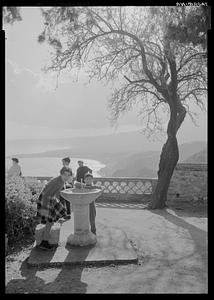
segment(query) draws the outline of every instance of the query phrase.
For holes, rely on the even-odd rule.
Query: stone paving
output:
[[[99,228],[97,235],[97,243],[93,246],[71,246],[66,243],[68,236],[73,233],[73,219],[65,222],[61,225],[59,246],[55,249],[50,251],[45,251],[36,247],[33,248],[28,259],[28,265],[33,266],[42,266],[47,267],[67,265],[89,265],[93,264],[100,265],[107,265],[113,263],[121,264],[128,263],[136,263],[138,260],[137,255],[132,246],[126,234],[122,229],[113,227],[97,222],[97,228]]]
[[[123,240],[129,245],[133,245],[133,248],[138,257],[138,263],[120,264],[111,264],[104,267],[100,267],[95,264],[88,267],[83,265],[79,266],[48,268],[29,267],[21,256],[23,252],[12,264],[16,271],[9,269],[6,279],[6,293],[13,293],[90,293],[122,293],[126,294],[133,293],[164,293],[168,294],[187,293],[207,293],[208,289],[207,284],[208,265],[207,260],[207,218],[205,214],[173,209],[157,210],[152,211],[143,209],[123,209],[98,206],[96,220],[97,228],[98,246],[104,231],[109,232],[105,241],[107,245],[112,245],[114,248],[108,247],[108,251],[115,248],[125,248],[121,244]],[[72,220],[64,223],[64,226],[72,226]],[[57,251],[53,251],[50,257],[56,255]],[[64,257],[73,256],[64,252]],[[114,251],[108,254],[113,256]],[[126,235],[120,240],[122,234]],[[85,254],[79,254],[83,258]],[[28,256],[32,254],[32,252],[27,254]]]

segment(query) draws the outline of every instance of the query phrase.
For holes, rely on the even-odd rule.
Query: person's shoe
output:
[[[43,240],[39,246],[39,248],[43,249],[44,250],[51,250],[55,247],[52,245],[50,245],[48,241]]]
[[[65,222],[66,220],[62,217],[63,218],[60,218],[56,221],[61,224]]]
[[[70,215],[66,215],[65,217],[64,215],[64,219],[68,220],[69,219],[72,217]]]

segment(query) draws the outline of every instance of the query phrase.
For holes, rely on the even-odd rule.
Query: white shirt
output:
[[[8,175],[9,177],[20,176],[21,168],[19,165],[12,165],[8,171]]]

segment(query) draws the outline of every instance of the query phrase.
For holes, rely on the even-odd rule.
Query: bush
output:
[[[33,196],[32,201],[33,202],[35,202],[37,199],[43,188],[45,184],[43,181],[43,183],[37,180],[37,178],[27,178],[26,176],[25,181],[26,185],[29,189]]]
[[[12,245],[14,242],[19,240],[25,236],[25,234],[29,234],[33,235],[35,228],[37,222],[35,217],[36,215],[36,201],[42,188],[41,186],[38,186],[36,191],[36,188],[32,194],[32,189],[28,183],[24,181],[21,177],[15,177],[6,179],[6,199],[5,204],[6,226],[6,232],[8,236],[8,246]]]

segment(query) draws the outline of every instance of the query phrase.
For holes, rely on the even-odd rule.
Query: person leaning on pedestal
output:
[[[66,215],[66,210],[65,206],[61,203],[59,199],[60,193],[64,185],[69,179],[72,175],[72,170],[68,167],[63,167],[60,171],[60,175],[54,178],[48,182],[42,191],[37,202],[37,216],[41,217],[41,223],[46,225],[44,231],[44,236],[42,241],[39,246],[41,249],[48,250],[52,249],[53,245],[50,245],[49,240],[51,228],[54,222]]]

